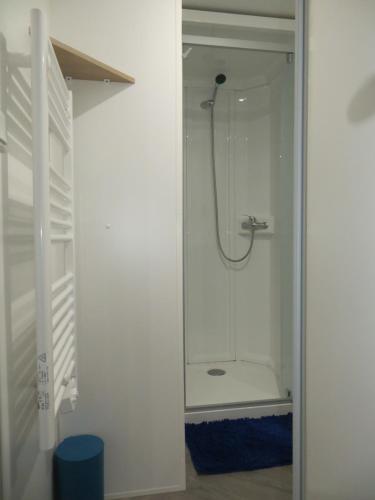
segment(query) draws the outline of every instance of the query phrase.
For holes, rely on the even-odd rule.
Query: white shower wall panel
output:
[[[250,90],[233,92],[231,125],[232,133],[232,159],[230,170],[232,208],[231,213],[231,255],[239,256],[245,253],[250,241],[250,234],[241,229],[244,214],[256,216],[260,219],[271,216],[271,202],[270,137],[270,98],[268,85]],[[233,285],[233,306],[234,314],[233,331],[236,341],[236,359],[259,362],[269,364],[271,325],[270,321],[271,311],[271,278],[270,267],[272,236],[258,232],[255,236],[253,250],[249,260],[244,264],[230,265]]]
[[[220,257],[216,244],[211,161],[210,128],[210,112],[201,109],[200,102],[212,96],[212,87],[200,88],[190,86],[185,88],[185,284],[186,301],[185,306],[187,363],[244,359],[274,365],[271,355],[272,317],[272,234],[257,234],[251,258],[246,264],[229,264]],[[220,221],[220,233],[226,252],[236,257],[246,252],[250,239],[249,234],[240,229],[244,214],[255,215],[260,218],[272,216],[271,167],[270,138],[271,131],[270,112],[270,86],[245,91],[220,90],[215,110],[215,145]]]
[[[211,88],[185,89],[185,230],[186,234],[185,243],[185,287],[186,299],[185,316],[187,333],[186,338],[187,357],[189,362],[197,362],[231,360],[235,360],[235,341],[231,329],[231,299],[230,272],[223,263],[217,251],[215,236],[214,201],[212,187],[209,112],[201,109],[200,103],[211,97]],[[220,101],[220,111],[225,117],[217,128],[217,156],[222,160],[218,162],[218,177],[227,179],[229,156],[227,138],[229,134],[229,125],[228,114],[231,109],[226,94]],[[218,186],[218,194],[222,211],[221,230],[225,244],[229,242],[229,193],[225,183]]]

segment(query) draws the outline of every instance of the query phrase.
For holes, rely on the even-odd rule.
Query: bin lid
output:
[[[78,435],[66,438],[59,444],[55,451],[55,455],[59,460],[70,461],[83,461],[91,459],[102,453],[104,449],[104,443],[102,439],[93,435]]]

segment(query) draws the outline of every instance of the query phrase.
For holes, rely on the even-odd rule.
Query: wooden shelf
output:
[[[136,82],[134,78],[107,65],[81,52],[51,37],[51,42],[55,51],[56,55],[64,77],[70,77],[74,79],[84,80],[99,81],[108,80],[112,82],[128,83],[132,84]]]

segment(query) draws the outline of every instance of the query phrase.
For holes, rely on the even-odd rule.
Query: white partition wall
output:
[[[375,183],[375,60],[374,56],[375,36],[374,24],[375,4],[372,0],[310,0],[309,4],[308,27],[308,53],[307,222],[306,331],[306,500],[372,500],[375,495],[375,439],[374,426],[375,404],[375,366],[374,362],[375,342],[375,236],[373,218],[375,211],[374,187]]]
[[[181,82],[179,77],[181,60],[181,7],[179,1],[121,0],[108,1],[51,1],[52,35],[116,67],[135,74],[138,83],[130,88],[116,84],[75,82],[75,170],[80,194],[76,206],[81,231],[76,242],[80,254],[77,292],[82,301],[77,313],[80,323],[80,403],[76,412],[60,417],[61,435],[92,432],[104,438],[106,445],[106,493],[114,497],[184,488],[184,434],[182,320],[182,252],[181,113]],[[11,147],[1,158],[1,194],[4,220],[1,244],[5,254],[6,283],[1,283],[1,327],[1,411],[10,421],[1,420],[2,448],[6,446],[3,436],[9,437],[6,459],[11,458],[10,498],[8,489],[5,500],[51,500],[52,453],[40,451],[36,387],[36,352],[31,149],[30,136],[26,134],[27,149]],[[13,52],[29,53],[29,9],[35,6],[49,8],[49,1],[7,0],[0,2],[0,26]],[[56,156],[55,166],[60,174],[61,152],[57,141],[53,146]],[[53,246],[52,259],[64,248],[60,243]],[[63,276],[52,274],[53,282]]]
[[[130,86],[97,82],[73,81],[76,191],[78,274],[78,291],[80,299],[78,311],[80,368],[79,372],[80,398],[76,412],[61,417],[62,435],[92,431],[105,440],[106,493],[113,498],[183,489],[185,476],[184,457],[184,410],[183,393],[181,221],[182,186],[181,113],[181,6],[179,0],[112,0],[108,3],[101,0],[55,0],[53,4],[52,32],[54,37],[135,76],[137,84]]]

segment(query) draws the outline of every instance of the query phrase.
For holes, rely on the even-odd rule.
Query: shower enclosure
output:
[[[184,290],[186,407],[191,408],[287,400],[292,398],[292,353],[293,195],[293,105],[294,69],[293,55],[289,53],[184,44],[183,66],[184,84]]]

